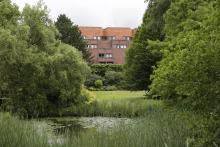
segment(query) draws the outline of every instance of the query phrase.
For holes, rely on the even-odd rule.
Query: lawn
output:
[[[128,91],[94,91],[95,96],[96,100],[100,101],[103,100],[124,100],[133,99],[146,98],[144,97],[145,95],[145,91],[136,91],[132,92]]]

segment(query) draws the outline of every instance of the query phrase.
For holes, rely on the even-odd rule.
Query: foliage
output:
[[[43,125],[39,125],[40,122],[34,121],[29,121],[20,120],[9,115],[0,113],[0,137],[1,139],[0,146],[16,146],[20,147],[39,146],[51,147],[66,146],[75,146],[86,147],[90,146],[99,147],[105,146],[109,147],[128,146],[134,147],[139,146],[148,146],[152,147],[156,146],[176,146],[180,147],[191,146],[201,146],[202,141],[209,138],[209,134],[206,134],[205,129],[207,120],[201,116],[197,114],[184,112],[180,112],[175,110],[170,110],[158,109],[157,107],[153,107],[150,109],[145,110],[146,116],[142,118],[136,118],[131,120],[132,124],[128,125],[123,124],[119,124],[106,131],[95,130],[89,131],[83,131],[79,133],[71,132],[68,131],[57,139],[53,135],[48,133],[48,129]],[[60,137],[63,140],[60,143]],[[196,142],[201,142],[197,145]],[[205,134],[202,137],[201,134]],[[148,103],[152,102],[150,100]]]
[[[122,72],[123,72],[123,65],[111,64],[91,64],[90,66],[93,74],[96,74],[103,77],[105,76],[107,71]]]
[[[125,89],[126,87],[125,81],[124,80],[123,65],[105,64],[94,64],[90,65],[92,72],[92,74],[91,75],[87,77],[85,84],[86,87],[92,90],[94,89],[92,88],[96,86],[94,84],[96,80],[102,80],[103,82],[104,87],[101,89],[95,89],[98,90],[108,90]]]
[[[152,48],[149,44],[148,40],[152,40],[154,41],[158,40],[162,41],[163,40],[165,35],[163,31],[164,25],[165,25],[163,16],[169,7],[171,2],[171,0],[150,0],[149,3],[148,8],[144,14],[143,23],[138,29],[133,40],[133,42],[126,54],[126,62],[125,69],[126,80],[128,83],[130,89],[135,90],[143,90],[147,89],[151,82],[150,77],[152,73],[153,69],[152,67],[156,65],[157,62],[161,59],[161,55],[160,50],[157,49],[159,48]]]
[[[119,81],[120,83],[123,79],[123,73],[122,72],[108,71],[107,71],[105,75],[104,85],[109,85],[107,86],[115,85],[119,85],[120,84]]]
[[[77,102],[79,98],[82,85],[89,70],[89,69],[85,62],[82,60],[81,55],[76,49],[68,45],[60,44],[55,37],[57,32],[52,22],[48,16],[48,12],[45,6],[40,2],[35,6],[26,5],[20,17],[17,17],[17,7],[13,7],[8,0],[4,0],[2,3],[8,3],[3,5],[13,9],[9,9],[5,8],[4,10],[10,10],[10,14],[15,16],[6,17],[7,13],[0,13],[0,18],[5,18],[11,20],[12,17],[13,21],[9,27],[0,27],[0,92],[3,97],[10,99],[10,105],[11,111],[24,116],[35,116],[47,114],[48,109],[52,109],[66,106]],[[4,21],[8,23],[12,21]]]
[[[13,117],[8,113],[0,113],[0,139],[1,137],[0,146],[3,147],[10,147],[14,146],[19,147],[35,147],[39,146],[50,147],[49,143],[48,145],[48,140],[49,138],[45,135],[40,136],[40,135],[35,132],[39,132],[39,130],[34,126],[34,122],[21,120],[15,117]]]
[[[220,110],[220,93],[219,89],[220,81],[219,70],[220,62],[220,53],[219,46],[220,48],[219,7],[218,1],[194,0],[195,1],[187,0],[177,0],[172,4],[165,17],[166,23],[165,32],[167,36],[165,41],[167,45],[163,50],[164,57],[155,71],[153,77],[152,75],[153,81],[150,90],[151,95],[155,95],[168,100],[177,106],[204,112],[209,115],[210,119],[213,123],[209,132],[213,133],[213,138],[205,143],[204,146],[207,146],[211,144],[220,144],[219,136],[220,134],[219,122]]]
[[[103,77],[100,76],[95,74],[90,74],[92,75],[89,75],[86,79],[85,83],[84,83],[86,87],[94,87],[95,85],[94,86],[95,81],[99,80],[103,80]]]
[[[81,91],[81,95],[83,98],[84,102],[86,102],[86,104],[91,104],[95,102],[95,95],[90,91],[85,88],[84,87]]]
[[[96,80],[94,84],[96,88],[102,88],[103,84],[103,81],[101,80]]]
[[[82,51],[83,57],[87,62],[91,62],[91,55],[88,49],[87,48],[86,42],[85,42],[81,33],[77,25],[74,25],[72,21],[64,14],[60,14],[62,15],[59,15],[56,22],[55,23],[56,26],[59,31],[60,35],[59,39],[64,43],[68,44],[77,48],[81,53]]]

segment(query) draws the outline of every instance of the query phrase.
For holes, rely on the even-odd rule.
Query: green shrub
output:
[[[105,91],[115,91],[119,89],[115,86],[107,86],[103,88]]]
[[[100,89],[100,87],[101,89],[103,85],[103,81],[101,80],[96,80],[95,83],[95,87]]]
[[[123,77],[123,73],[122,72],[108,71],[107,71],[105,75],[104,85],[108,86],[115,85],[119,85],[120,83],[121,81],[122,83]]]
[[[103,77],[105,76],[107,71],[123,72],[123,65],[109,64],[93,64],[91,65],[90,65],[92,72],[92,73],[100,76]]]
[[[81,96],[83,97],[82,100],[83,98],[85,103],[86,102],[88,104],[90,104],[94,102],[95,100],[95,95],[90,91],[84,88],[81,90]]]
[[[103,80],[103,77],[100,76],[95,74],[92,74],[88,76],[84,84],[87,88],[95,87],[95,81],[98,80]]]

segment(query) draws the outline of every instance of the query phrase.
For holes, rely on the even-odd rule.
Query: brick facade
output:
[[[87,46],[92,55],[93,59],[93,62],[97,64],[98,63],[103,64],[107,63],[116,64],[124,64],[125,62],[125,52],[128,47],[129,47],[134,35],[135,31],[135,29],[125,28],[109,27],[104,29],[100,27],[79,27],[79,28],[87,43]]]

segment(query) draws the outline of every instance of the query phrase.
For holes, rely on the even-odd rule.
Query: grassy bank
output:
[[[143,91],[134,92],[124,91],[96,91],[95,93],[94,91],[95,98],[95,102],[91,104],[84,104],[77,106],[73,106],[62,110],[62,116],[78,116],[76,115],[83,116],[96,116],[115,117],[138,117],[146,115],[150,112],[153,111],[160,109],[162,106],[162,101],[149,100],[145,99],[145,92]]]
[[[50,143],[49,139],[45,130],[41,131],[38,130],[32,121],[26,122],[28,121],[19,120],[6,114],[0,113],[0,146],[9,147],[14,147],[12,146],[21,147],[35,147],[41,146],[45,147],[49,146],[60,147],[58,146],[71,147],[69,146],[78,147],[122,147],[120,146],[139,147],[143,146],[152,147],[182,147],[195,146],[205,141],[204,136],[208,137],[205,131],[203,133],[204,120],[202,123],[198,123],[201,118],[196,115],[192,114],[163,111],[156,111],[143,118],[137,120],[137,123],[130,126],[120,125],[113,129],[106,132],[100,132],[94,131],[78,133],[75,136],[74,134],[63,136],[65,140],[61,143],[55,143],[57,142]]]
[[[34,126],[34,123],[26,121],[20,120],[17,118],[13,117],[8,113],[0,113],[0,147],[31,147],[48,146],[48,140],[46,136],[40,136],[38,133],[37,135],[37,130]]]
[[[110,130],[105,132],[91,131],[78,133],[74,135],[73,133],[65,135],[62,143],[53,142],[51,145],[50,137],[49,139],[46,130],[37,128],[34,122],[21,120],[4,113],[0,113],[0,146],[9,147],[33,147],[44,146],[42,147],[52,146],[57,147],[62,146],[67,147],[71,146],[76,147],[119,147],[123,146],[136,147],[181,147],[200,146],[210,139],[210,135],[207,130],[208,120],[204,117],[198,114],[195,114],[191,112],[182,112],[175,110],[164,109],[162,101],[148,100],[144,98],[144,92],[131,92],[123,91],[105,92],[100,91],[95,93],[96,97],[96,103],[89,105],[84,105],[69,108],[64,111],[65,115],[76,115],[76,114],[84,116],[107,116],[128,117],[132,117],[137,121],[132,125],[126,125],[122,124]]]

